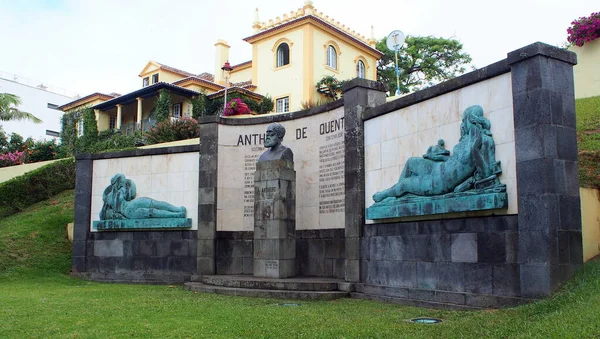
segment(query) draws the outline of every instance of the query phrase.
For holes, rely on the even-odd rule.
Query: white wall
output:
[[[0,122],[0,124],[7,134],[13,133],[17,133],[25,138],[31,137],[35,140],[45,139],[49,140],[54,138],[46,135],[46,130],[50,130],[60,132],[61,128],[60,120],[62,116],[63,112],[53,109],[47,107],[49,103],[60,106],[75,99],[33,87],[21,84],[4,78],[0,78],[0,93],[9,93],[14,94],[20,97],[22,103],[18,108],[19,110],[31,113],[43,121],[43,123],[39,124],[24,120],[20,121]]]
[[[369,208],[373,203],[372,194],[390,187],[397,182],[407,160],[411,157],[422,157],[430,146],[436,144],[438,139],[444,139],[446,148],[451,151],[458,142],[460,135],[461,114],[466,108],[473,105],[479,105],[483,107],[485,117],[490,120],[496,151],[496,160],[501,162],[503,172],[499,178],[502,184],[506,184],[509,201],[507,210],[480,211],[464,213],[466,215],[497,214],[517,214],[517,193],[514,131],[511,76],[507,73],[435,98],[365,121],[365,205]]]
[[[199,152],[182,153],[135,157],[113,159],[93,160],[93,173],[90,230],[95,232],[92,228],[93,222],[99,220],[99,214],[103,204],[102,197],[103,191],[110,183],[111,178],[116,174],[121,173],[128,179],[132,179],[136,185],[137,197],[148,197],[160,201],[164,201],[176,206],[184,206],[187,210],[187,218],[192,218],[192,230],[197,230],[198,204],[198,187],[199,155]]]
[[[296,230],[345,228],[344,192],[344,131],[342,125],[340,130],[331,132],[331,128],[325,129],[325,124],[340,120],[345,114],[342,106],[331,111],[295,120],[280,122],[287,130],[282,144],[291,148],[294,154],[294,166],[296,173]],[[248,144],[238,139],[250,135],[263,136],[269,124],[237,126],[222,125],[219,126],[217,204],[217,231],[254,231],[254,177],[256,160],[266,150],[261,142]]]

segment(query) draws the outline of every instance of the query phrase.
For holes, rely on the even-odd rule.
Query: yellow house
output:
[[[231,66],[229,73],[223,70],[228,63],[230,48],[226,41],[220,40],[215,43],[215,63],[213,74],[207,73],[194,74],[153,61],[148,62],[139,74],[142,88],[124,95],[95,93],[59,107],[66,112],[77,111],[89,106],[95,110],[99,130],[120,129],[128,133],[138,129],[146,129],[153,125],[152,114],[160,89],[165,89],[170,93],[172,105],[171,114],[174,119],[192,115],[191,98],[204,93],[209,99],[221,97],[227,92],[240,92],[258,101],[268,95],[274,100],[274,113],[282,113],[301,109],[303,103],[312,104],[325,98],[317,90],[316,83],[325,76],[334,76],[338,81],[358,77],[377,80],[376,62],[384,54],[375,48],[376,41],[373,35],[368,39],[320,12],[307,0],[303,7],[265,22],[259,22],[257,8],[252,28],[253,34],[243,39],[252,45],[252,60]],[[83,130],[79,122],[78,129]]]

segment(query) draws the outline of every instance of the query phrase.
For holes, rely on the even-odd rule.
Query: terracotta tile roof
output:
[[[71,106],[76,106],[76,104],[85,102],[86,100],[90,99],[95,96],[108,100],[112,99],[118,96],[118,94],[113,92],[114,93],[106,94],[98,92],[94,93],[90,94],[67,103],[63,105],[58,107],[59,110],[62,110]]]
[[[252,80],[248,80],[246,81],[234,83],[231,83],[231,86],[234,87],[245,87],[251,85],[252,85]]]
[[[196,75],[179,69],[169,66],[156,62],[160,67],[160,69],[161,69],[172,72],[173,73],[179,74],[187,77],[196,76]]]
[[[209,80],[196,76],[191,76],[186,78],[173,82],[174,85],[177,85],[190,80],[215,86],[220,87],[218,88],[223,88],[225,87],[221,85]]]
[[[253,97],[260,98],[264,98],[264,96],[258,93],[248,90],[250,89],[234,86],[231,87],[227,89],[228,93],[233,92],[238,92],[246,94]],[[213,93],[207,95],[207,98],[211,98],[210,99],[222,96],[224,95],[224,89],[222,89],[217,92]]]
[[[214,75],[207,72],[200,73],[197,77],[201,79],[207,80],[213,82],[214,82]]]

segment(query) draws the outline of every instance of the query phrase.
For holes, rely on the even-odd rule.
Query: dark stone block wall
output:
[[[494,307],[516,303],[512,298],[503,298],[520,296],[519,266],[517,262],[518,250],[518,219],[516,215],[495,216],[365,225],[361,242],[360,280],[359,291],[395,297],[440,302],[449,302],[454,304],[481,307]],[[492,295],[501,298],[486,298],[484,303],[478,295]]]
[[[216,231],[216,274],[221,275],[253,275],[253,231]]]
[[[344,229],[332,229],[328,230],[296,230],[296,275],[303,276],[334,277],[343,279],[344,275],[345,251]],[[216,237],[216,268],[217,274],[228,275],[251,275],[253,271],[253,231],[218,231]]]
[[[87,242],[87,254],[86,263],[88,276],[94,280],[116,282],[170,283],[187,281],[196,268],[196,231],[129,231],[125,232],[91,232]]]
[[[345,229],[326,229],[322,230],[296,230],[296,255],[297,273],[301,276],[310,276],[338,278],[343,279],[345,274]]]

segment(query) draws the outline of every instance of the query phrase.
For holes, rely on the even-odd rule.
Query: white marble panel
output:
[[[365,146],[365,170],[368,171],[376,170],[381,168],[381,146],[380,142],[375,144]]]
[[[402,163],[402,167],[398,166],[390,167],[382,169],[381,182],[382,190],[390,187],[397,183],[401,173],[404,166]]]
[[[383,142],[388,141],[395,139],[399,137],[400,125],[399,112],[395,112],[393,113],[384,115],[382,118],[381,128],[382,140]]]
[[[171,172],[167,174],[167,182],[168,192],[181,192],[185,190],[185,186],[186,184],[183,175],[183,173],[171,173]],[[177,159],[173,159],[171,160],[175,160]]]
[[[181,154],[180,156],[183,163],[183,171],[186,172],[191,172],[198,173],[199,169],[199,153],[197,152],[191,152],[189,153]]]
[[[505,212],[508,214],[517,214],[518,212],[518,208],[517,185],[517,180],[516,178],[512,178],[504,179],[501,178],[501,182],[507,185],[508,205],[509,203],[508,210]]]
[[[107,175],[109,163],[108,160],[94,160],[93,163],[93,177],[106,177]]]
[[[435,110],[436,106],[435,104],[435,100],[428,100],[414,105],[416,109],[417,113],[417,132],[421,133],[420,132],[431,129],[435,126],[434,123],[435,122],[434,117],[436,113]]]
[[[165,159],[167,155],[156,155],[151,157],[152,174],[160,174],[167,173],[168,167],[167,159]]]
[[[168,192],[168,178],[166,174],[164,173],[152,173],[151,178],[152,184],[151,193],[164,193]]]
[[[410,157],[416,156],[420,156],[423,154],[419,150],[418,145],[418,141],[417,134],[412,134],[399,138],[399,150],[398,154],[399,158],[398,163],[400,165],[404,164]]]
[[[371,119],[364,122],[364,141],[366,146],[380,143],[382,139],[381,131],[381,127],[382,119],[378,117],[378,118]]]
[[[488,107],[489,87],[489,83],[485,81],[466,87],[462,88],[458,90],[459,100],[459,112],[462,114],[467,107],[474,105],[478,105],[483,106],[484,112],[488,112],[487,105]]]
[[[130,176],[126,176],[127,178],[132,180],[135,183],[137,192],[152,192],[152,175],[150,174],[140,174],[142,175]]]
[[[436,145],[439,139],[439,128],[431,128],[433,129],[425,130],[421,131],[417,136],[418,140],[418,151],[417,151],[419,155],[414,156],[421,156],[426,153],[428,148],[431,146]]]
[[[335,213],[319,214],[319,229],[328,229],[343,228],[345,221],[345,212],[337,212]]]
[[[382,190],[382,185],[381,180],[382,174],[382,170],[378,170],[374,171],[370,171],[365,173],[366,178],[365,191],[365,204],[370,207],[370,202],[372,203],[371,197],[377,192]]]
[[[181,156],[176,156],[179,154],[172,154],[174,155],[170,155],[165,159],[167,163],[167,173],[171,174],[178,173],[183,173],[184,171],[184,164],[183,157]]]
[[[486,81],[489,87],[489,96],[487,104],[484,108],[491,112],[507,109],[512,107],[512,81],[510,72],[502,75],[495,77]]]
[[[514,142],[514,124],[513,111],[512,107],[503,109],[490,112],[488,118],[491,124],[491,130],[496,145]]]
[[[185,187],[184,189],[185,191],[189,191],[198,192],[199,182],[198,172],[194,172],[186,172],[182,173]]]
[[[443,95],[435,99],[435,107],[433,119],[434,119],[434,126],[440,126],[449,124],[460,120],[460,112],[458,106],[459,101],[458,96],[456,92],[452,92]]]
[[[110,177],[118,173],[123,173],[123,171],[121,159],[108,159],[108,166],[106,174]]]
[[[503,171],[500,177],[501,181],[504,178],[516,178],[516,164],[515,147],[514,143],[506,143],[508,144],[496,145],[496,161],[501,161],[501,166]]]
[[[218,214],[220,217],[217,226],[217,231],[238,231],[251,230],[249,229],[245,229],[244,224],[243,210],[237,209],[224,209],[222,210],[218,210]]]
[[[394,139],[382,142],[381,147],[381,167],[383,168],[393,166],[397,166],[399,163],[399,138]]]
[[[446,149],[452,152],[453,148],[458,142],[460,138],[460,121],[455,121],[457,122],[447,124],[439,127],[439,138],[444,140]]]
[[[306,207],[298,208],[296,212],[296,229],[300,230],[320,229],[319,222],[319,206],[312,206]]]
[[[418,114],[417,110],[415,106],[411,106],[402,109],[395,112],[387,113],[393,115],[397,115],[399,120],[399,138],[410,134],[416,133],[418,125],[417,123],[418,119]]]

